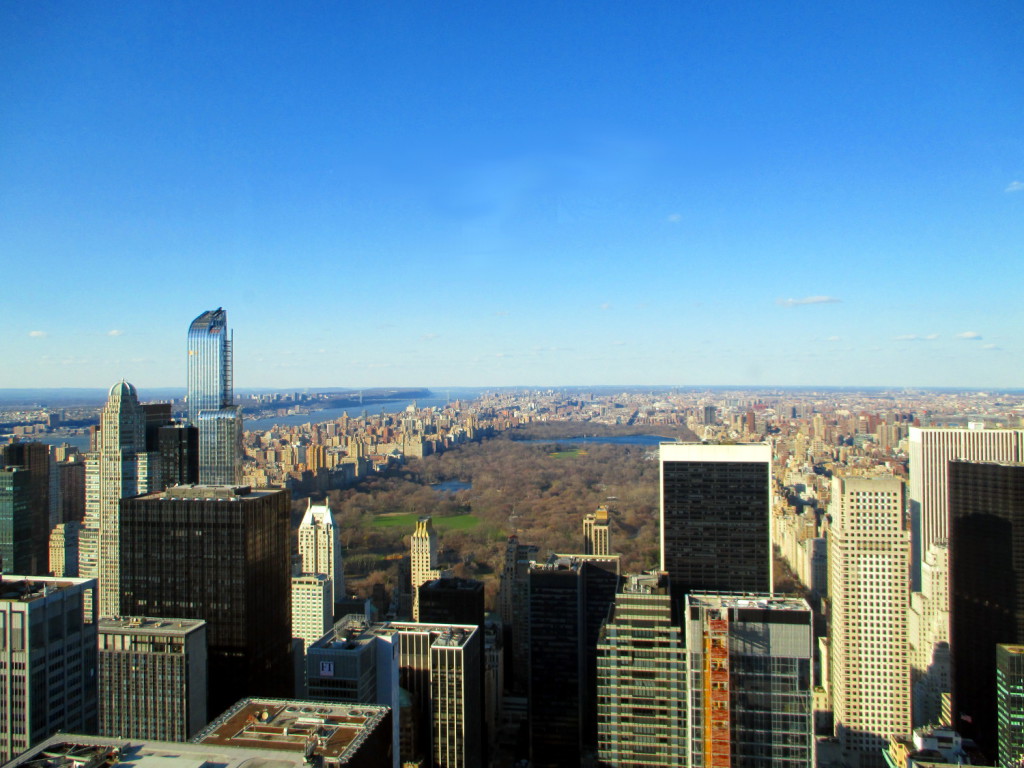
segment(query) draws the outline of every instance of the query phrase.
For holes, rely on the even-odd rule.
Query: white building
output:
[[[330,602],[332,606],[345,597],[342,551],[338,529],[335,524],[328,504],[313,505],[310,500],[298,530],[298,549],[301,562],[300,568],[302,574],[324,574],[330,579],[331,585]]]
[[[292,637],[302,640],[304,653],[309,645],[321,638],[333,625],[333,593],[330,576],[320,573],[307,573],[291,578],[292,628]]]
[[[910,537],[903,524],[904,486],[898,478],[834,477],[830,509],[832,523],[829,532],[829,592],[831,603],[830,676],[835,732],[848,765],[879,766],[891,735],[911,732],[910,673],[908,654],[908,620]]]
[[[0,765],[60,730],[95,732],[97,725],[97,694],[96,690],[97,636],[95,610],[86,611],[85,604],[96,605],[92,595],[96,587],[95,579],[3,575],[0,585]]]
[[[412,613],[414,621],[419,621],[419,588],[422,584],[439,578],[441,572],[437,567],[437,535],[432,525],[431,517],[425,516],[417,521],[416,528],[411,538],[411,587],[413,595],[413,608]]]

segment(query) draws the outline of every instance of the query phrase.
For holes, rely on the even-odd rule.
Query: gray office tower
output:
[[[772,590],[770,525],[771,505],[771,448],[766,444],[661,443],[660,450],[661,531],[661,570],[669,573],[672,594],[678,599],[692,591],[736,591],[766,593]]]
[[[206,484],[235,484],[241,481],[241,448],[242,424],[241,409],[233,402],[232,355],[233,339],[228,331],[226,310],[220,308],[203,313],[191,323],[188,333],[187,392],[188,421],[199,430],[199,482]]]
[[[766,595],[714,594],[693,594],[687,596],[685,627],[689,684],[688,734],[689,764],[693,768],[711,768],[734,765],[750,768],[812,768],[815,764],[813,728],[812,671],[813,636],[811,607],[804,599]]]
[[[960,719],[957,725],[964,735],[973,738],[988,757],[995,757],[997,748],[996,645],[1024,643],[1024,570],[1021,566],[1021,555],[1024,551],[1024,463],[950,461],[948,465],[948,499],[950,515],[950,589],[951,643],[953,678],[953,711]]]
[[[290,571],[289,496],[286,490],[252,489],[245,486],[175,486],[165,491],[126,499],[121,501],[121,616],[163,616],[207,621],[209,672],[208,713],[212,718],[246,695],[287,696],[292,692]]]

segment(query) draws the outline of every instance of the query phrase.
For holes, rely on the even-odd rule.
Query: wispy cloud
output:
[[[894,337],[894,340],[899,341],[915,341],[920,340],[923,338],[916,334],[905,334]]]
[[[939,334],[937,333],[933,333],[924,336],[923,339],[928,340],[935,340],[939,338]]]
[[[28,336],[31,338],[45,338],[49,335],[48,332],[40,330],[33,330],[28,332]]]
[[[509,312],[507,311],[496,311],[492,314],[497,317],[505,317],[509,316]]]
[[[955,338],[966,340],[979,340],[983,338],[981,334],[977,332],[973,331],[966,331],[956,334],[955,333]]]
[[[782,306],[792,307],[818,304],[841,303],[841,299],[828,296],[808,296],[810,297],[780,299],[777,303]]]
[[[840,336],[835,335],[831,336],[830,336],[825,339],[826,342],[838,342],[842,340]]]
[[[1019,181],[1015,180],[1006,187],[1005,192],[1010,193],[1024,191],[1024,182]]]
[[[428,332],[421,335],[419,338],[422,341],[430,341],[439,337],[437,333]]]
[[[124,334],[124,330],[113,329],[109,331],[108,330],[107,335],[111,337],[116,337],[120,336]]]
[[[600,309],[603,311],[606,311],[612,308],[611,304],[607,302],[605,302],[600,305]]]
[[[983,344],[982,349],[989,350],[1001,350],[1001,347],[993,343]]]
[[[670,223],[678,223],[682,221],[682,215],[679,213],[672,213],[666,217],[666,221]]]

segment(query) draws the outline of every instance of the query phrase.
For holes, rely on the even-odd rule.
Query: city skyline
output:
[[[0,8],[0,61],[6,73],[0,119],[0,235],[10,322],[0,338],[0,387],[106,387],[122,377],[145,389],[185,381],[185,349],[180,330],[202,307],[226,307],[237,330],[235,387],[536,386],[629,384],[820,385],[1000,388],[1019,386],[1024,314],[1014,290],[1024,272],[1024,140],[1019,129],[1024,89],[1013,67],[1024,10],[1010,1],[969,8],[946,2],[827,7],[797,1],[789,4],[686,3],[416,7],[359,5],[149,6],[118,8],[7,4]]]

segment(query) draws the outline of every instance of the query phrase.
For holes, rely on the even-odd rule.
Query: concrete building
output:
[[[678,622],[674,620],[666,573],[629,576],[615,599],[614,605],[602,628],[597,649],[597,718],[598,760],[601,765],[663,766],[670,768],[684,765],[687,757],[685,746],[686,679],[684,637]]]
[[[994,756],[997,750],[996,669],[996,644],[1024,644],[1024,570],[1020,565],[1024,544],[1024,463],[951,461],[948,466],[948,501],[950,513],[950,604],[953,711],[961,719],[957,726],[964,735],[974,740],[986,755]]]
[[[2,467],[0,471],[0,573],[31,573],[35,571],[35,559],[32,544],[32,528],[31,475],[29,471],[21,467]]]
[[[209,663],[208,713],[217,713],[248,695],[287,695],[293,690],[291,592],[289,541],[290,500],[287,491],[244,487],[246,486],[175,486],[162,492],[123,500],[121,510],[122,615],[154,615],[206,620]]]
[[[85,610],[86,603],[96,606],[89,593],[96,591],[94,579],[69,579],[5,574],[0,582],[0,762],[5,762],[60,730],[94,731],[97,726],[96,647],[97,641],[95,612]]]
[[[834,476],[830,508],[832,522],[829,532],[830,663],[831,693],[835,732],[848,765],[879,766],[891,735],[911,732],[908,620],[910,537],[903,524],[904,484],[898,479]]]
[[[915,728],[939,725],[952,726],[942,717],[942,698],[952,691],[949,633],[950,625],[949,602],[949,549],[946,541],[941,539],[933,542],[926,553],[921,568],[920,590],[911,593],[908,629],[910,641],[910,660],[912,681],[913,723]]]
[[[81,576],[98,580],[99,611],[101,616],[114,616],[120,614],[120,518],[119,503],[121,499],[156,490],[158,454],[146,452],[146,413],[139,401],[135,387],[123,380],[111,387],[107,403],[102,411],[96,450],[86,456],[86,494],[85,517],[79,543],[79,572]]]
[[[193,321],[188,329],[187,386],[188,422],[199,429],[199,483],[232,485],[240,482],[242,471],[242,418],[240,408],[233,402],[233,337],[228,331],[226,310],[219,309],[204,312]]]
[[[291,578],[292,637],[302,641],[302,651],[305,652],[309,645],[322,637],[333,626],[333,594],[330,577],[322,573],[305,573]]]
[[[134,739],[185,741],[207,725],[207,655],[206,622],[201,620],[130,617],[128,618],[100,618],[98,630],[99,706],[99,735]]]
[[[423,516],[417,522],[416,527],[411,539],[410,565],[411,585],[413,596],[412,614],[414,621],[419,621],[419,588],[422,584],[438,578],[442,574],[437,566],[437,535],[432,525],[431,517]]]
[[[606,506],[602,505],[593,513],[589,513],[584,516],[583,529],[583,553],[590,555],[611,555],[609,512]]]
[[[52,575],[59,577],[77,577],[79,572],[79,542],[81,525],[77,522],[69,521],[56,525],[50,535],[49,548],[49,570]]]
[[[673,594],[680,597],[690,591],[739,591],[763,593],[772,590],[771,537],[771,447],[767,444],[662,443],[660,447],[660,520],[661,570],[669,573]]]
[[[331,581],[331,603],[332,607],[345,597],[344,570],[339,532],[335,524],[328,504],[314,505],[309,499],[306,511],[298,527],[298,546],[301,572],[305,574],[326,574]]]

